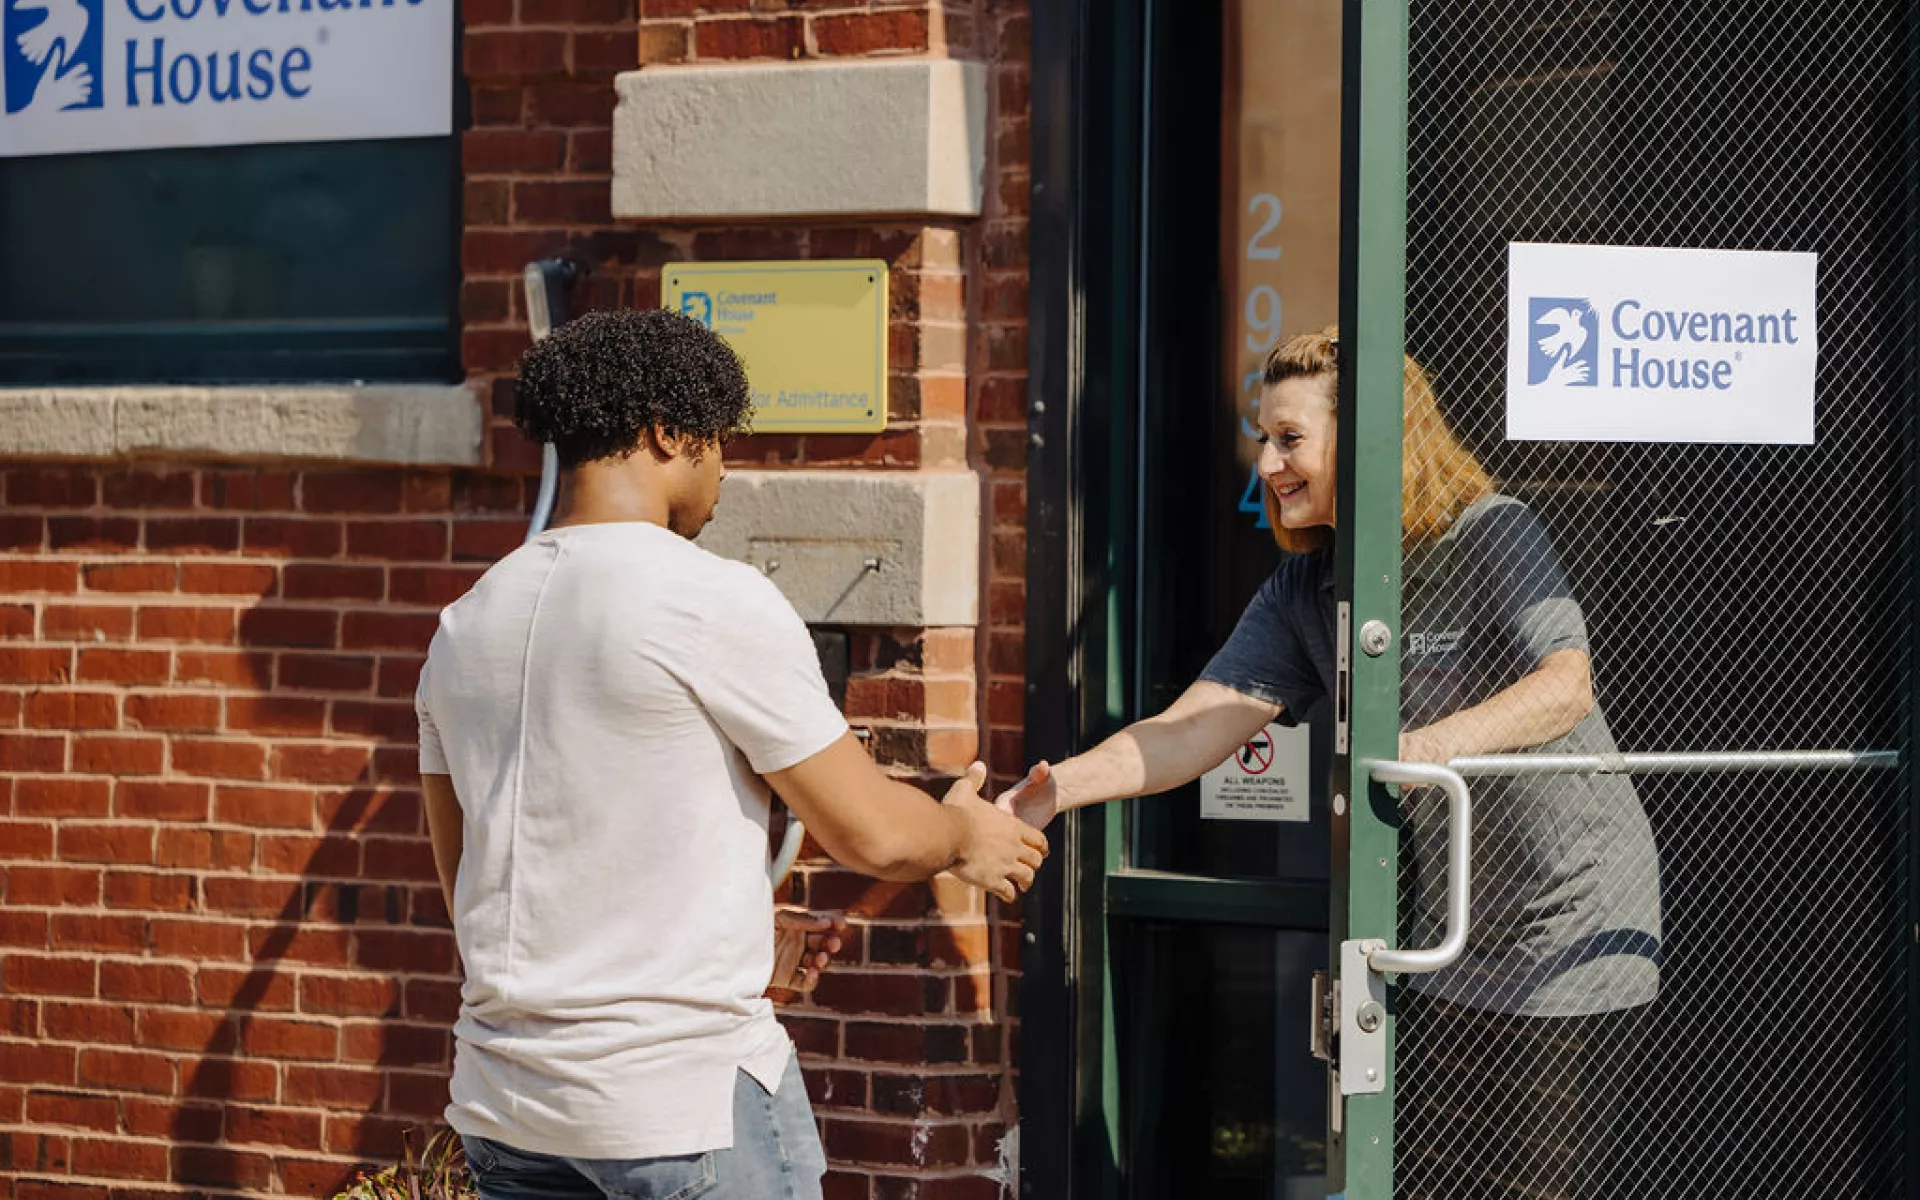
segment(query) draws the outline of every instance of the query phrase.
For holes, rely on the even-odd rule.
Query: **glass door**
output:
[[[1349,719],[1335,735],[1333,966],[1340,1102],[1332,1113],[1332,1182],[1353,1200],[1913,1195],[1913,789],[1915,531],[1915,37],[1911,7],[1891,0],[1833,0],[1810,26],[1795,5],[1616,7],[1569,0],[1506,6],[1467,0],[1371,0],[1356,11],[1345,317],[1340,567]],[[1768,418],[1714,419],[1715,391],[1790,339],[1735,331],[1790,312],[1819,347],[1801,392],[1809,427],[1785,432]],[[1722,273],[1753,270],[1749,290],[1681,319],[1661,354],[1706,362],[1708,387],[1669,387],[1625,429],[1609,421],[1658,382],[1642,369],[1667,312]],[[1769,273],[1785,263],[1813,269],[1804,305]],[[1640,263],[1624,290],[1573,263]],[[1545,431],[1527,423],[1537,397],[1554,404]]]
[[[1151,3],[1142,14],[1140,256],[1131,368],[1134,374],[1124,482],[1108,491],[1133,572],[1124,579],[1116,721],[1160,711],[1194,680],[1279,559],[1253,474],[1258,373],[1266,354],[1285,337],[1331,323],[1336,313],[1339,204],[1340,8],[1323,0],[1228,0],[1203,6]],[[1112,1195],[1303,1200],[1325,1196],[1327,1077],[1311,1046],[1313,973],[1327,958],[1330,712],[1310,712],[1298,770],[1300,793],[1287,804],[1236,806],[1223,800],[1218,779],[1115,809],[1097,829],[1102,933],[1106,949],[1105,1126],[1117,1143]],[[1249,755],[1280,752],[1258,738]]]

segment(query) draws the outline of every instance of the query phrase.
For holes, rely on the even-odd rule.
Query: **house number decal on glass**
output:
[[[1241,390],[1247,411],[1240,424],[1242,435],[1257,442],[1261,436],[1257,426],[1264,358],[1279,342],[1284,307],[1278,289],[1270,283],[1257,283],[1248,289],[1241,307],[1245,328],[1243,348],[1254,357],[1255,367],[1242,375]],[[1276,195],[1264,192],[1254,195],[1248,203],[1248,215],[1263,219],[1245,243],[1245,259],[1248,264],[1264,261],[1277,262],[1281,257],[1278,231],[1284,208]],[[1239,511],[1253,516],[1256,529],[1270,528],[1263,500],[1264,485],[1255,462],[1238,504]],[[1260,270],[1250,265],[1244,270],[1257,278]]]

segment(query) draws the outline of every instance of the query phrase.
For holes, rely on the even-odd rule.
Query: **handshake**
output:
[[[1009,902],[1029,888],[1050,847],[1042,829],[1052,814],[1039,817],[1037,808],[1022,798],[1033,776],[991,803],[979,794],[986,780],[986,766],[976,761],[947,791],[941,804],[962,825],[956,858],[947,868],[958,879]]]
[[[1019,900],[1046,859],[1046,827],[1059,800],[1051,769],[1043,762],[994,802],[980,796],[987,779],[987,763],[975,761],[936,804],[924,792],[880,777],[864,753],[847,749],[853,742],[849,739],[817,760],[769,778],[829,854],[845,866],[878,879],[920,879],[944,872],[1003,900]],[[771,995],[803,995],[812,991],[847,933],[847,917],[780,905],[774,913],[774,976],[770,982]]]
[[[945,871],[969,885],[1010,902],[1029,889],[1050,847],[1042,830],[1055,814],[1058,793],[1048,764],[1040,762],[1020,783],[992,802],[981,795],[988,771],[977,761],[951,785],[937,805],[916,789],[893,783],[873,799],[897,803],[890,812],[868,808],[856,815],[835,804],[821,804],[822,790],[809,785],[827,783],[808,768],[772,777],[776,788],[799,812],[828,853],[842,864],[880,879],[913,880]],[[839,948],[847,927],[843,916],[782,906],[775,914],[776,954],[771,990],[776,993],[809,993]]]
[[[1020,782],[989,805],[978,793],[987,773],[983,764],[977,762],[948,790],[944,803],[979,817],[984,851],[977,859],[950,868],[956,876],[1009,902],[1030,887],[1037,869],[1049,848],[1042,831],[1052,819],[1057,809],[1057,791],[1049,764],[1042,760]],[[996,817],[985,817],[982,810],[992,810]]]

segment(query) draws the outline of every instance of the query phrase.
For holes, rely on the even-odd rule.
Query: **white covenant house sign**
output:
[[[1805,253],[1515,243],[1509,247],[1507,438],[1518,441],[1810,444],[1815,440],[1817,345],[1815,254]]]
[[[0,157],[171,147],[441,136],[451,133],[454,35],[453,0],[0,0]]]

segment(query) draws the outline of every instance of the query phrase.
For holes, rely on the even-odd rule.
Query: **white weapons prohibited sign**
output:
[[[1201,817],[1208,819],[1255,821],[1309,822],[1310,740],[1306,726],[1267,726],[1201,779]]]

